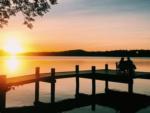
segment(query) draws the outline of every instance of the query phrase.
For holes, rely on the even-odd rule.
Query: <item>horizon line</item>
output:
[[[47,52],[45,53],[50,52],[48,53],[56,52],[60,52],[73,51],[78,51],[91,52],[105,52],[118,51],[150,51],[150,49],[119,49],[105,50],[92,50],[78,49],[69,49],[71,50],[67,49],[69,50],[65,50],[51,51],[31,51],[19,52],[16,54],[27,53],[40,53],[44,52],[42,53]],[[0,49],[0,52],[3,53],[10,53],[4,50]]]

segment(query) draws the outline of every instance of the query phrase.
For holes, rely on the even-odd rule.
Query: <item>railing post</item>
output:
[[[55,68],[52,68],[51,71],[50,84],[51,82],[51,103],[54,104],[55,102],[55,85],[56,81],[55,74]]]
[[[118,66],[118,62],[116,62],[116,72],[118,72],[119,71]]]
[[[105,81],[105,93],[107,93],[109,88],[109,84],[107,78]],[[105,72],[108,72],[109,68],[108,69],[108,64],[105,64]]]
[[[108,64],[105,64],[105,71],[108,71],[109,67],[108,69]]]
[[[6,98],[7,84],[7,79],[5,75],[1,75],[0,78],[0,112],[4,110],[5,110],[6,104]]]
[[[78,98],[79,94],[80,87],[79,74],[79,65],[77,65],[75,66],[76,78],[76,87],[75,98]]]
[[[96,86],[95,82],[96,82],[95,76],[96,68],[95,66],[92,66],[92,95],[95,96],[96,92]]]
[[[35,83],[35,98],[34,105],[37,105],[39,101],[39,83],[40,73],[40,69],[41,68],[37,67],[35,69],[35,80],[36,78]]]
[[[96,78],[95,80],[96,67],[94,66],[92,66],[92,99],[93,97],[92,104],[92,111],[95,111],[95,101],[96,87]]]

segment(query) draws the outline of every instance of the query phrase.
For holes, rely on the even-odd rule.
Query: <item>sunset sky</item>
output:
[[[21,49],[17,51],[57,51],[75,49],[82,49],[91,51],[99,51],[121,49],[150,49],[150,0],[58,0],[58,4],[51,7],[50,12],[42,17],[37,17],[32,30],[28,29],[27,27],[23,25],[23,17],[19,14],[14,17],[10,17],[9,24],[2,29],[0,29],[0,49],[5,50],[7,45],[9,45],[13,40],[17,40],[17,43]]]

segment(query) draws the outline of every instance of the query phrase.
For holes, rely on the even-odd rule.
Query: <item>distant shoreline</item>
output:
[[[70,56],[83,57],[150,57],[150,50],[121,50],[105,51],[87,51],[78,49],[76,50],[61,51],[57,52],[29,52],[17,54],[17,56],[68,56],[72,57]],[[0,56],[8,56],[11,54],[4,52],[0,52]]]

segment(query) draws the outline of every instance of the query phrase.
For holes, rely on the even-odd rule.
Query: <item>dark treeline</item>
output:
[[[128,56],[135,57],[150,57],[150,50],[121,50],[105,51],[92,51],[76,50],[68,50],[68,51],[52,52],[29,52],[20,54],[18,55],[33,56],[108,56],[117,57],[121,57],[125,56],[124,57]]]

